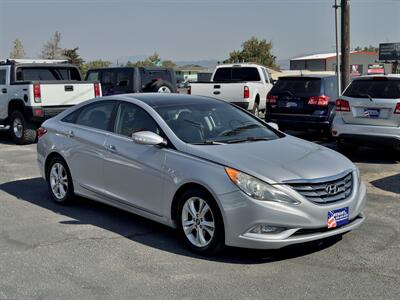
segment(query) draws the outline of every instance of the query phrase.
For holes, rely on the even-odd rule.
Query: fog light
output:
[[[285,230],[285,228],[280,227],[276,227],[265,224],[260,224],[255,226],[251,229],[250,229],[249,233],[262,234],[279,233]]]

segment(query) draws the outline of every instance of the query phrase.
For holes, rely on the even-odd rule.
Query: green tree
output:
[[[128,61],[126,65],[128,67],[149,67],[160,66],[173,68],[177,66],[176,65],[173,61],[169,60],[162,61],[160,56],[156,51],[154,54],[148,57],[144,60],[140,60],[135,62]]]
[[[94,60],[83,64],[82,67],[81,72],[84,77],[89,69],[101,68],[105,68],[111,66],[112,63],[109,61],[105,61],[100,59],[98,60]]]
[[[171,68],[173,69],[177,67],[176,63],[170,60],[165,60],[163,61],[162,62],[162,66],[166,68]]]
[[[48,59],[63,59],[63,50],[60,46],[61,38],[61,33],[57,31],[50,37],[50,38],[43,46],[41,55],[41,58]]]
[[[362,47],[358,46],[353,50],[357,51],[361,51],[374,52],[379,52],[379,48],[372,45],[368,45],[370,46],[366,46]]]
[[[26,54],[24,50],[24,48],[22,42],[18,38],[13,41],[13,46],[11,51],[9,57],[13,59],[18,59],[25,58]]]
[[[63,51],[63,55],[65,58],[69,60],[69,62],[77,66],[82,70],[84,64],[84,60],[82,59],[77,51],[78,51],[79,47],[75,47],[77,48],[68,49],[64,49]]]
[[[255,37],[251,37],[249,40],[245,41],[242,45],[242,49],[233,51],[229,54],[229,58],[223,62],[227,63],[242,62],[251,62],[273,68],[277,68],[276,61],[276,56],[272,52],[273,45],[271,41],[268,42],[264,39],[259,39]]]

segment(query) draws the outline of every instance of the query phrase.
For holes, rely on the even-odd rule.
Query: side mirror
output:
[[[266,123],[273,128],[277,130],[279,130],[279,127],[277,123],[271,122]]]
[[[150,131],[140,131],[132,134],[132,139],[135,143],[145,145],[163,145],[163,146],[167,145],[167,143],[162,137],[155,133]]]

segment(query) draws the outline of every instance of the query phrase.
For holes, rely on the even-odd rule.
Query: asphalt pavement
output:
[[[232,248],[215,257],[203,257],[195,255],[185,249],[174,230],[132,214],[82,198],[75,205],[67,207],[56,205],[50,200],[45,182],[40,177],[36,161],[36,145],[15,146],[4,132],[0,132],[0,299],[138,299],[142,298],[159,299],[197,298],[202,299],[244,299],[249,298],[268,299],[350,299],[399,299],[400,285],[400,155],[386,149],[363,149],[352,158],[360,168],[362,176],[368,187],[368,201],[365,211],[367,219],[360,228],[339,238],[273,251],[260,251]],[[335,148],[331,140],[304,133],[301,137]]]

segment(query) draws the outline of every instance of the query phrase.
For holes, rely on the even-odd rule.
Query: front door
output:
[[[9,71],[9,67],[0,67],[0,120],[4,120],[7,118],[8,114],[8,92],[7,87]]]
[[[117,111],[114,129],[114,133],[110,133],[106,140],[106,145],[109,149],[108,153],[104,161],[104,190],[107,196],[114,200],[143,210],[158,216],[163,216],[163,207],[162,203],[165,173],[164,168],[166,154],[164,150],[157,146],[153,146],[136,144],[131,138],[132,134],[139,131],[151,131],[161,135],[159,127],[151,116],[140,107],[131,103],[121,102]]]

